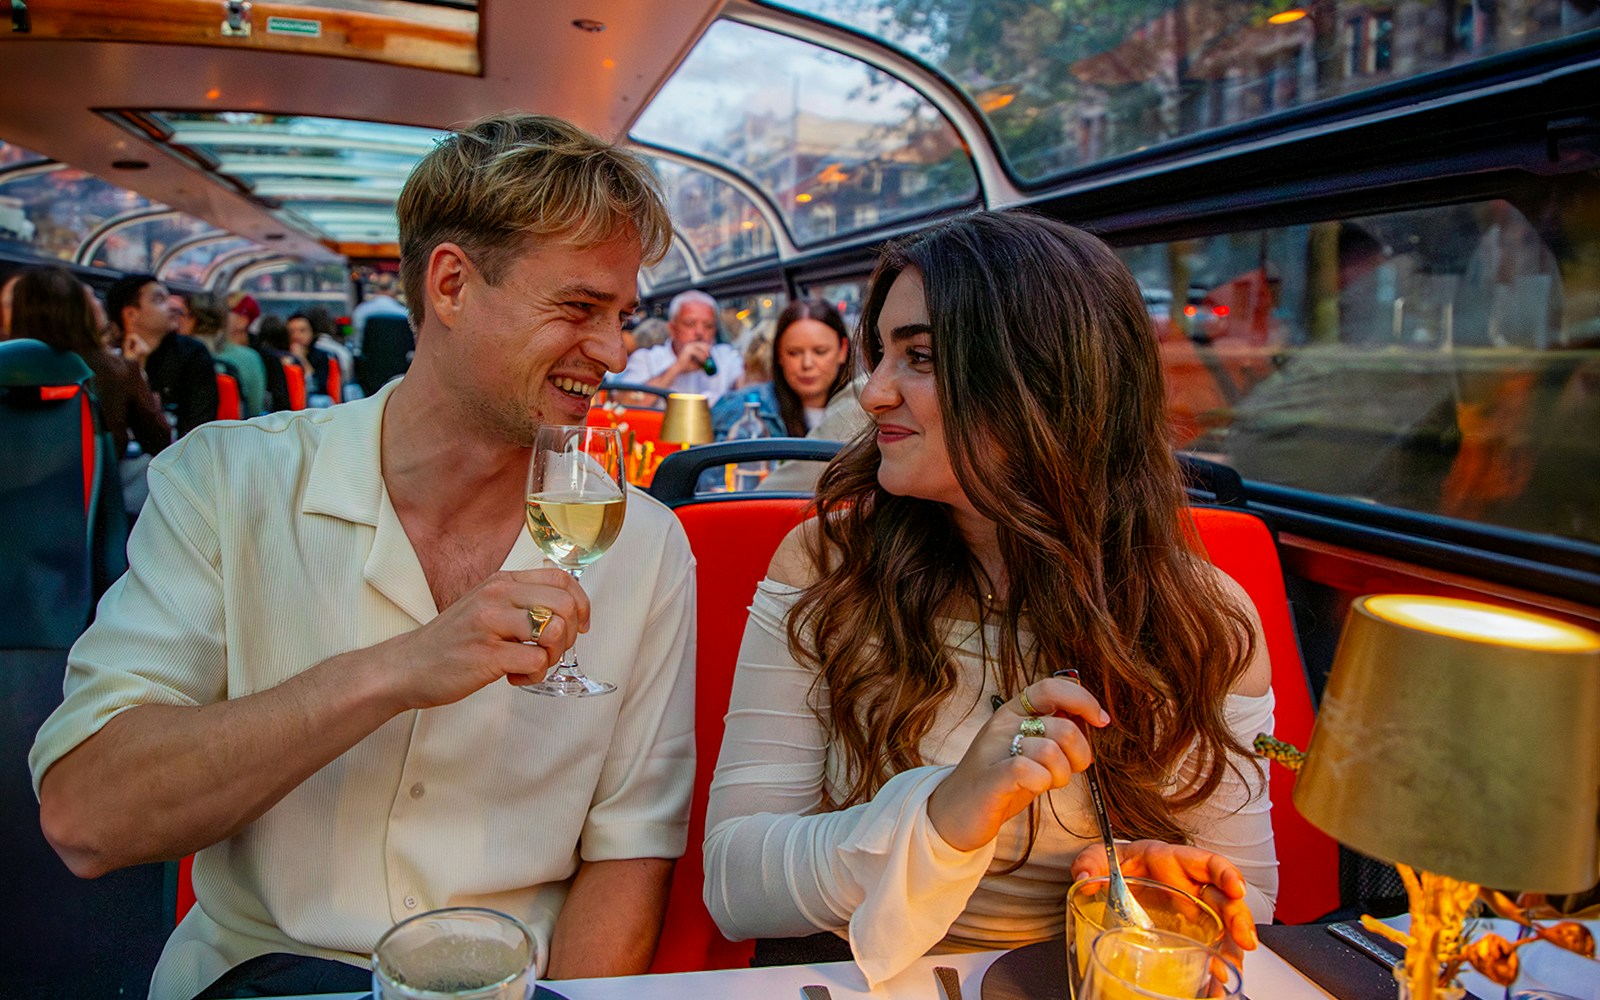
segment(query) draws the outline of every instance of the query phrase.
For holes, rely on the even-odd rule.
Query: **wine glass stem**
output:
[[[582,676],[576,653],[576,637],[574,643],[566,650],[556,666],[555,674],[564,675]],[[563,567],[571,576],[575,582],[581,582],[582,567],[574,568]]]

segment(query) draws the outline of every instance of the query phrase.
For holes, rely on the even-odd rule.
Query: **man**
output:
[[[176,293],[169,293],[168,301],[176,332],[185,336],[194,336],[195,321],[187,299],[183,295]]]
[[[269,377],[261,354],[250,347],[248,331],[253,313],[259,316],[259,308],[253,297],[243,294],[223,316],[224,327],[216,336],[214,354],[217,359],[231,366],[238,379],[241,399],[242,416],[247,418],[269,411]]]
[[[152,464],[150,502],[130,543],[130,572],[112,588],[71,656],[65,703],[41,728],[31,759],[46,837],[82,876],[195,851],[196,905],[175,931],[152,980],[154,998],[185,998],[227,973],[228,996],[362,990],[370,950],[392,923],[444,905],[484,905],[518,916],[534,930],[540,977],[565,978],[643,972],[657,941],[673,859],[682,853],[693,768],[693,567],[685,535],[666,508],[634,492],[619,539],[579,584],[541,557],[523,528],[525,471],[539,424],[580,424],[605,372],[623,367],[619,321],[634,307],[637,269],[665,252],[671,225],[644,163],[554,118],[507,113],[441,142],[414,170],[397,204],[405,280],[418,334],[411,372],[363,401],[205,428]],[[540,679],[592,620],[600,626],[583,639],[585,667],[620,690],[583,701],[530,695],[505,682]],[[288,963],[286,979],[260,971]]]
[[[119,333],[125,357],[141,362],[150,385],[169,413],[175,415],[177,436],[182,437],[201,424],[216,419],[219,399],[211,353],[199,340],[177,333],[166,287],[151,274],[132,274],[116,280],[107,291],[105,308]]]
[[[678,294],[669,305],[668,314],[669,342],[634,352],[619,381],[652,385],[680,392],[704,394],[713,406],[719,397],[736,386],[743,373],[743,361],[739,351],[730,345],[716,343],[717,316],[718,310],[716,300],[704,292],[692,290]],[[706,365],[708,358],[712,362],[710,371]]]
[[[395,285],[393,275],[379,273],[372,278],[371,283],[374,293],[357,304],[351,315],[351,333],[347,343],[354,355],[361,355],[367,320],[375,316],[392,316],[405,317],[408,309],[393,296]]]

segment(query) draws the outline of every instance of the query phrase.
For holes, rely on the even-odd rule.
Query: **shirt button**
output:
[[[420,799],[424,793],[424,786],[420,783],[415,783],[409,790],[410,797],[414,799]]]
[[[404,904],[407,909],[415,909],[417,905],[417,901],[415,897],[411,895],[407,895],[403,901]]]

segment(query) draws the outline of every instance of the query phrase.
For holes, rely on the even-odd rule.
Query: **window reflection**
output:
[[[1143,288],[1167,374],[1170,409],[1181,446],[1225,460],[1247,478],[1492,524],[1600,542],[1600,354],[1600,199],[1600,185],[1584,177],[1560,183],[1558,192],[1534,205],[1492,201],[1131,248],[1121,251]]]
[[[151,207],[151,202],[134,192],[102,180],[82,170],[57,165],[38,170],[26,169],[23,176],[0,180],[0,248],[9,247],[40,256],[72,260],[84,239],[98,226],[117,215]]]
[[[164,280],[199,285],[207,285],[208,270],[213,263],[225,255],[255,246],[253,242],[245,238],[224,236],[219,238],[205,240],[185,249],[180,250],[161,266],[158,276]]]
[[[1054,3],[1014,0],[794,0],[787,5],[871,33],[936,66],[963,88],[988,118],[1014,173],[1028,181],[1042,180],[1099,160],[1214,127],[1600,27],[1593,3],[1496,4],[1489,0],[1329,0],[1254,2],[1243,0],[1134,0],[1120,4]]]
[[[974,171],[956,133],[934,108],[903,84],[854,59],[800,41],[736,23],[721,21],[714,23],[640,119],[632,134],[642,141],[695,154],[739,172],[766,189],[799,243],[814,243],[887,221],[969,202],[978,196]]]
[[[665,257],[656,264],[645,268],[643,272],[652,289],[668,288],[688,282],[691,275],[687,261],[675,238]]]
[[[708,271],[777,254],[772,232],[765,219],[750,200],[732,186],[702,171],[656,157],[646,157],[660,178],[675,227],[694,246],[697,258]]]
[[[107,233],[95,248],[89,264],[127,273],[149,272],[172,247],[207,234],[222,232],[211,224],[187,215],[172,212],[130,222]]]

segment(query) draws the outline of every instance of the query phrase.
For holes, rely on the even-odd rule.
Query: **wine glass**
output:
[[[545,554],[579,581],[585,568],[600,558],[618,537],[624,520],[626,497],[624,452],[620,433],[616,428],[546,425],[537,432],[526,485],[526,523],[533,540]],[[580,669],[574,645],[542,682],[521,687],[531,693],[562,697],[577,697],[607,694],[617,690],[613,684],[587,678]]]

